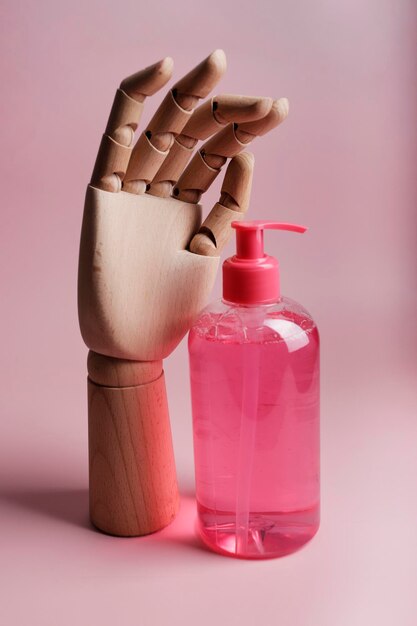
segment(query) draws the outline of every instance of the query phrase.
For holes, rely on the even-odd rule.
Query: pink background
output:
[[[1,36],[2,192],[0,234],[1,254],[0,622],[4,624],[141,624],[218,623],[332,626],[415,625],[417,556],[416,285],[416,40],[417,6],[414,0],[322,0],[201,2],[180,0],[174,3],[89,0],[21,2],[5,0],[1,8]],[[154,536],[131,540],[114,539],[93,531],[87,521],[86,353],[79,334],[76,310],[76,270],[83,197],[115,89],[123,77],[169,53],[175,58],[177,78],[217,46],[225,48],[230,68],[217,91],[287,96],[291,104],[290,118],[280,129],[252,145],[257,160],[251,216],[299,221],[311,226],[307,235],[267,234],[267,249],[281,258],[283,293],[302,302],[316,318],[322,335],[322,454],[323,522],[317,538],[302,551],[285,559],[263,562],[234,561],[204,551],[193,535],[193,465],[187,356],[185,343],[165,362],[182,502],[181,514],[171,527]],[[218,186],[207,194],[206,207],[216,201]],[[145,120],[149,118],[160,97],[147,104]]]

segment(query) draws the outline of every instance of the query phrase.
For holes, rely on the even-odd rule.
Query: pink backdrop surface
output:
[[[0,616],[1,624],[138,624],[221,623],[325,626],[414,625],[417,611],[416,580],[417,569],[416,254],[416,4],[413,0],[326,0],[199,2],[64,1],[5,1],[1,4],[1,97],[2,147],[0,154],[2,185],[0,236],[1,273]],[[168,54],[174,57],[176,78],[218,46],[226,49],[229,69],[217,91],[289,97],[290,117],[276,132],[252,144],[257,163],[250,216],[305,223],[311,228],[306,236],[267,234],[267,251],[280,257],[284,294],[301,301],[318,321],[322,339],[322,526],[313,542],[297,554],[276,561],[246,562],[227,559],[205,551],[194,536],[193,465],[187,354],[185,341],[165,364],[182,503],[180,515],[168,530],[146,538],[123,540],[102,535],[89,528],[87,510],[86,350],[79,335],[76,308],[76,270],[83,197],[115,88],[123,77]],[[145,122],[161,99],[157,96],[146,105]],[[207,194],[206,208],[216,201],[219,185]]]

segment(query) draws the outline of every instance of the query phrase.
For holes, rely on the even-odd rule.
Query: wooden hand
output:
[[[134,146],[134,136],[143,108],[144,100],[164,86],[171,76],[173,62],[168,58],[124,80],[117,92],[87,191],[81,237],[78,288],[79,321],[83,338],[90,350],[88,361],[90,500],[90,517],[96,526],[108,533],[125,536],[148,534],[168,524],[177,513],[178,497],[162,361],[176,347],[207,300],[214,281],[219,262],[219,254],[230,236],[230,222],[242,216],[248,207],[253,170],[253,156],[243,150],[253,138],[266,133],[286,118],[288,101],[256,97],[220,95],[197,107],[199,99],[206,97],[224,73],[226,64],[223,51],[216,51],[173,86]],[[200,199],[230,156],[230,162],[225,175],[220,198],[201,226]],[[207,142],[192,156],[198,140]]]

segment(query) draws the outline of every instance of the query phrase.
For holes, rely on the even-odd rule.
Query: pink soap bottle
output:
[[[317,326],[308,312],[296,302],[280,295],[278,261],[263,252],[263,232],[265,228],[305,232],[305,227],[274,222],[232,222],[237,234],[237,253],[223,263],[223,300],[206,307],[189,332],[189,346],[198,523],[201,537],[210,548],[222,554],[245,558],[267,558],[281,556],[295,551],[311,539],[318,530],[320,510],[319,451],[319,336]]]

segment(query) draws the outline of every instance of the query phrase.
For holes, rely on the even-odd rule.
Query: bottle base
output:
[[[200,535],[204,543],[212,550],[220,554],[237,558],[252,559],[261,559],[281,557],[295,552],[311,540],[318,531],[320,518],[319,504],[308,509],[288,512],[250,512],[248,522],[244,526],[236,524],[236,517],[234,513],[208,509],[198,503],[198,526]]]

